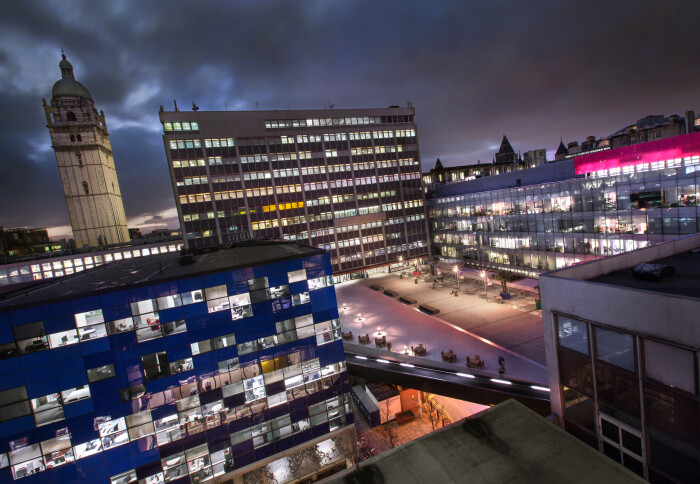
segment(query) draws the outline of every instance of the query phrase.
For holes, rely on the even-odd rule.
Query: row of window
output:
[[[266,120],[265,125],[266,129],[284,129],[304,127],[339,126],[381,124],[381,117],[345,117],[341,118],[318,118],[298,119],[276,120]]]
[[[178,131],[198,131],[199,129],[198,122],[163,122],[163,128],[165,132]],[[210,139],[206,141],[211,141]],[[233,146],[233,144],[230,145]]]

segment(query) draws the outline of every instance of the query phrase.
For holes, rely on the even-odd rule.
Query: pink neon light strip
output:
[[[632,166],[644,163],[649,163],[693,156],[700,154],[700,132],[687,134],[618,148],[584,155],[576,156],[574,161],[576,174],[582,174],[626,166]]]

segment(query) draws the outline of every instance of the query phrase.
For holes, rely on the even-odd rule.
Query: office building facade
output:
[[[587,154],[528,170],[438,187],[428,207],[433,253],[441,258],[532,275],[607,255],[613,255],[700,231],[700,132]]]
[[[329,251],[335,272],[349,273],[396,261],[400,255],[407,259],[427,254],[427,230],[421,185],[421,167],[413,108],[345,109],[292,111],[204,112],[160,111],[164,132],[163,139],[186,248],[213,246],[251,236],[257,238],[271,237],[303,242]]]
[[[104,113],[96,110],[92,96],[85,86],[75,80],[72,66],[64,54],[59,66],[63,77],[53,85],[50,105],[43,99],[43,105],[53,148],[56,156],[76,247],[91,246],[101,246],[129,241],[126,219]]]
[[[172,254],[116,263],[0,301],[0,481],[113,483],[214,482],[282,482],[318,476],[330,469],[353,464],[356,453],[353,420],[329,255],[318,249],[285,242],[260,242],[196,256],[193,262]]]
[[[552,411],[566,430],[653,483],[696,483],[700,474],[700,397],[698,383],[700,355],[700,333],[697,326],[700,309],[700,235],[691,235],[661,244],[545,274],[540,277],[544,336]]]

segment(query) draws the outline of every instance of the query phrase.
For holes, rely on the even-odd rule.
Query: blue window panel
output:
[[[280,405],[278,405],[269,409],[269,419],[273,419],[284,415],[288,413],[289,411],[288,405],[284,404]]]
[[[50,351],[46,350],[44,351],[40,351],[36,353],[31,353],[27,355],[23,355],[19,357],[19,361],[24,369],[30,368],[43,367],[50,368],[52,363],[51,360],[51,356]]]
[[[108,340],[112,349],[111,353],[116,367],[116,363],[119,362],[130,359],[138,355],[137,346],[137,339],[134,331],[129,331],[131,332],[122,333],[110,336],[107,338],[103,338],[95,341]],[[85,343],[82,344],[84,347]]]
[[[86,399],[81,401],[75,402],[64,406],[64,413],[66,418],[70,418],[81,415],[90,413],[94,411],[93,403],[91,399]]]
[[[317,256],[313,256],[315,257],[310,257],[303,260],[303,265],[306,270],[308,280],[325,275],[325,265],[321,259]]]
[[[155,353],[165,351],[165,346],[164,339],[162,337],[140,343],[137,346],[138,355],[142,356]]]
[[[187,292],[202,289],[204,288],[201,278],[195,278],[187,279],[178,281],[179,292]]]
[[[11,358],[4,360],[0,360],[0,390],[7,388],[8,381],[17,381],[17,378],[21,378],[21,366],[19,358]]]
[[[186,317],[186,323],[188,332],[194,332],[198,331],[207,326],[208,319],[207,315],[194,315]],[[187,307],[186,308],[193,306],[204,306],[205,311],[207,307],[201,304],[195,304]]]
[[[131,310],[129,305],[125,298],[124,302],[118,305],[110,307],[103,307],[103,317],[106,322],[113,321],[121,319],[132,316]]]
[[[319,437],[326,434],[330,432],[330,430],[329,423],[325,423],[321,424],[313,428],[312,429],[314,438],[315,437]]]
[[[163,405],[153,408],[151,412],[151,416],[153,421],[163,418],[167,416],[172,415],[177,413],[176,405],[173,403]]]
[[[191,356],[191,347],[187,344],[185,345],[168,349],[167,352],[168,361],[171,362],[180,360]]]
[[[232,358],[238,356],[237,346],[231,346],[229,347],[223,348],[216,350],[215,355],[216,361],[220,361]]]
[[[282,452],[291,448],[295,446],[295,443],[293,438],[292,437],[288,437],[288,438],[283,439],[274,443],[275,451],[277,453]]]
[[[83,355],[88,355],[97,354],[110,351],[110,343],[109,338],[98,338],[100,339],[90,340],[80,343],[79,347]]]
[[[131,457],[131,449],[129,443],[119,446],[110,448],[103,452],[106,461],[112,459],[116,460],[125,459]]]
[[[177,307],[164,310],[158,311],[158,315],[161,323],[171,322],[185,318],[185,314],[182,307]]]
[[[11,324],[14,326],[19,325],[26,323],[38,321],[42,320],[42,315],[39,307],[33,307],[9,312]]]
[[[96,438],[99,436],[98,432],[94,427],[94,415],[86,414],[78,416],[66,420],[64,425],[68,427],[71,434],[71,438],[74,443],[82,443]],[[108,411],[96,413],[96,415],[102,416],[111,415]]]
[[[71,360],[65,361],[58,363],[54,363],[53,368],[58,377],[65,376],[71,374],[78,374],[82,375],[84,383],[87,383],[87,379],[85,371],[84,364],[82,358],[79,358]]]
[[[295,443],[295,445],[299,445],[304,443],[312,439],[314,435],[313,434],[312,429],[308,429],[308,430],[303,431],[293,436],[293,439]]]
[[[195,368],[199,372],[201,368],[209,368],[213,365],[216,368],[216,361],[226,359],[224,358],[218,358],[218,352],[212,352],[214,351],[202,354],[193,356],[193,363]]]
[[[325,397],[322,392],[314,392],[316,393],[309,394],[306,398],[307,402],[306,402],[309,406],[320,402],[324,400],[326,398]]]
[[[354,415],[353,413],[350,413],[346,414],[346,421],[347,425],[350,425],[354,423]]]
[[[313,316],[314,322],[317,323],[324,322],[338,317],[337,314],[337,308],[333,308],[324,310],[317,311],[314,307]]]
[[[49,482],[59,484],[74,482],[79,482],[79,477],[77,464],[73,462],[49,469],[45,473],[49,479]]]
[[[23,369],[22,373],[25,381],[34,383],[37,382],[42,382],[46,380],[56,380],[56,374],[53,368],[49,367],[37,367],[35,368]]]
[[[176,294],[180,292],[177,281],[172,281],[170,282],[161,283],[153,285],[153,293],[155,298],[163,297]]]
[[[109,458],[105,452],[101,452],[75,461],[79,475],[89,477],[90,482],[109,482],[109,477],[107,473],[107,470],[104,464]]]
[[[68,360],[72,360],[78,358],[82,358],[82,349],[79,344],[74,344],[67,346],[53,349],[49,351],[51,357],[54,362],[59,362]]]
[[[44,318],[44,324],[45,332],[48,334],[70,330],[76,328],[75,320],[72,314],[67,316]],[[46,315],[46,312],[43,313]]]
[[[60,391],[58,384],[54,376],[52,378],[41,381],[29,381],[25,380],[25,384],[28,396],[28,398],[37,398],[46,395],[50,393],[55,393]]]
[[[112,361],[110,353],[101,353],[97,354],[88,355],[83,357],[85,368],[89,368],[88,369],[106,365],[112,363]]]
[[[6,422],[0,423],[0,434],[3,436],[12,436],[16,434],[27,432],[33,429],[35,426],[34,420],[32,415],[28,415],[22,417],[16,418]]]
[[[221,273],[210,274],[202,276],[203,288],[206,288],[220,285],[224,285],[228,282],[229,278],[228,274],[223,272],[219,272]]]
[[[8,324],[8,326],[0,326],[0,343],[4,343],[13,342],[14,340],[14,336],[11,328]]]
[[[343,349],[341,340],[338,340],[331,343],[326,344],[318,347],[316,352],[320,362],[321,367],[327,366],[331,364],[336,363],[344,359]]]
[[[54,317],[66,316],[72,318],[74,313],[73,312],[73,308],[70,300],[66,300],[47,304],[41,306],[41,311],[45,318]]]
[[[300,281],[289,284],[290,288],[290,294],[297,294],[303,292],[308,291],[308,282],[306,281]]]
[[[240,270],[236,270],[231,272],[231,279],[227,283],[227,290],[229,295],[240,294],[248,291],[247,277],[245,271]]]
[[[256,460],[260,460],[268,457],[274,454],[275,452],[275,446],[270,444],[269,444],[254,450],[256,451],[255,452],[255,456]]]
[[[100,296],[89,296],[87,297],[83,297],[71,300],[71,304],[72,310],[74,314],[79,313],[100,309],[102,308],[102,302]]]
[[[126,290],[129,303],[132,303],[149,299],[152,299],[156,296],[151,286],[147,286],[128,290]]]
[[[164,347],[168,353],[171,349],[178,348],[184,346],[188,347],[188,351],[191,351],[189,346],[190,342],[189,335],[185,332],[177,334],[175,334],[164,338]]]
[[[231,443],[229,434],[225,426],[218,426],[206,432],[208,446],[210,453],[213,453],[226,448],[230,447]]]
[[[115,460],[109,459],[106,462],[107,469],[110,476],[116,475],[134,468],[134,463],[132,457],[124,459],[119,459]]]
[[[7,467],[3,469],[0,469],[0,482],[12,482],[13,478],[12,479],[11,468],[10,466]],[[5,452],[3,449],[3,453]]]
[[[290,412],[291,416],[291,421],[293,422],[297,422],[304,419],[309,418],[309,414],[308,407],[304,404],[303,408],[299,408],[298,410],[294,410]]]
[[[232,447],[232,453],[236,467],[239,468],[251,464],[256,461],[255,455],[253,451],[253,447],[252,440],[248,440],[250,441],[243,442]]]
[[[140,467],[152,463],[156,463],[160,466],[160,458],[156,441],[155,436],[151,435],[137,440],[130,443],[128,447],[131,447],[131,454],[133,457],[134,467]]]
[[[111,308],[119,306],[124,306],[128,307],[129,303],[128,295],[126,291],[117,291],[115,292],[111,292],[105,293],[100,296],[101,302],[101,306],[104,312],[107,308]],[[120,319],[119,317],[114,319]]]
[[[11,326],[9,312],[0,312],[0,328],[4,328],[9,327]]]
[[[113,392],[98,394],[91,397],[93,405],[97,412],[103,411],[113,406],[115,402],[119,402],[120,398],[118,390],[114,390]]]
[[[274,287],[288,284],[287,269],[282,268],[280,264],[276,264],[269,266],[266,274],[268,278],[269,286]]]
[[[60,374],[59,372],[57,375],[57,381],[58,387],[62,390],[73,388],[87,384],[87,378],[85,372],[80,373]]]

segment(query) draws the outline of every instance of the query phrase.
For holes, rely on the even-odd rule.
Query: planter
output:
[[[511,299],[511,295],[508,293],[500,293],[501,298],[505,300],[507,299]]]

